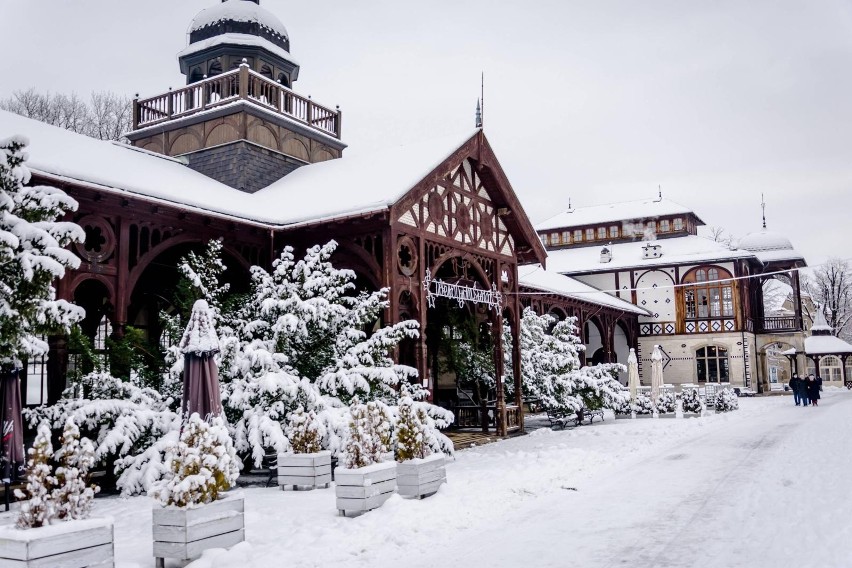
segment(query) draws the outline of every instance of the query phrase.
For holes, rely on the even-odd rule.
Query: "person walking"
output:
[[[814,374],[809,377],[807,389],[809,398],[813,406],[818,406],[818,402],[820,398],[821,378],[814,377]]]
[[[799,397],[803,407],[809,405],[808,386],[808,378],[807,377],[800,379],[798,386]]]
[[[795,373],[790,380],[788,384],[790,389],[793,393],[794,398],[795,406],[799,406],[801,401],[800,396],[800,385],[801,379]]]

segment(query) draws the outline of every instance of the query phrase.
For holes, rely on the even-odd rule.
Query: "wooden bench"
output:
[[[592,410],[584,406],[578,414],[577,421],[578,426],[584,420],[588,420],[589,424],[593,424],[595,417],[599,417],[600,421],[604,421],[604,413],[602,409]],[[579,417],[582,416],[582,419]]]
[[[564,429],[569,422],[573,422],[576,426],[577,421],[575,413],[567,413],[548,409],[546,412],[551,428],[559,427],[560,429]]]

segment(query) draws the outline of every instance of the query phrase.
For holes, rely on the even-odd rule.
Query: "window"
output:
[[[614,239],[618,238],[619,234],[619,230],[618,226],[610,226],[609,231],[609,238]]]
[[[563,231],[562,236],[562,244],[570,244],[570,232],[568,231]]]
[[[599,227],[597,230],[597,236],[599,240],[605,240],[607,236],[607,232],[605,227]]]
[[[594,234],[594,229],[590,228],[585,230],[585,238],[587,241],[591,241],[595,240]]]
[[[674,231],[682,231],[684,228],[683,219],[681,218],[675,218],[673,223],[674,227]]]
[[[699,268],[687,274],[683,281],[685,284],[694,283],[695,285],[684,288],[685,318],[688,319],[730,318],[734,316],[733,287],[730,274],[722,269],[713,267],[711,268]]]
[[[729,382],[729,365],[727,349],[715,346],[707,346],[696,351],[696,362],[697,378],[699,382],[711,382],[715,383],[724,382]]]
[[[659,231],[662,233],[666,233],[671,231],[670,222],[668,219],[665,219],[660,221],[659,226]]]
[[[559,234],[557,233],[551,233],[550,236],[551,245],[556,245],[560,244],[559,239]]]
[[[825,356],[819,360],[820,375],[824,381],[842,381],[842,364],[840,359],[835,356]]]
[[[575,230],[574,233],[574,241],[577,242],[582,242],[583,238],[583,232],[580,230]]]
[[[543,245],[547,246],[549,243],[548,235],[547,234],[543,234],[539,236],[541,237],[540,238],[543,244]]]
[[[112,332],[111,323],[105,314],[99,323],[94,340],[94,349],[96,356],[100,361],[101,368],[108,372],[109,369],[109,361],[107,347],[107,339],[111,336]]]

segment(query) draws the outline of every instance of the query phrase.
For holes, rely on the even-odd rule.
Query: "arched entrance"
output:
[[[621,363],[626,366],[629,355],[630,344],[628,338],[628,334],[623,324],[619,321],[614,325],[613,336],[613,344],[612,363]],[[619,380],[626,385],[627,381],[627,372],[625,366],[625,370],[619,372]]]
[[[602,327],[596,318],[591,318],[586,321],[584,328],[585,361],[586,365],[596,365],[606,362],[606,353],[604,347],[603,339],[604,335]]]
[[[498,313],[486,304],[445,297],[433,297],[427,306],[425,338],[428,376],[433,388],[433,399],[436,404],[453,410],[456,416],[456,426],[462,428],[480,428],[484,430],[497,425],[497,406],[498,392],[497,359],[500,339],[495,332]],[[477,263],[460,257],[452,257],[443,261],[432,276],[433,280],[461,287],[488,290],[490,285],[487,275]]]

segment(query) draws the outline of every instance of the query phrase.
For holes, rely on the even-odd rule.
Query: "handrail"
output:
[[[296,93],[281,84],[253,71],[245,64],[234,70],[207,78],[182,88],[142,100],[135,99],[133,105],[133,129],[136,130],[205,111],[239,100],[246,100],[321,132],[339,139],[341,135],[341,111],[330,109]]]

